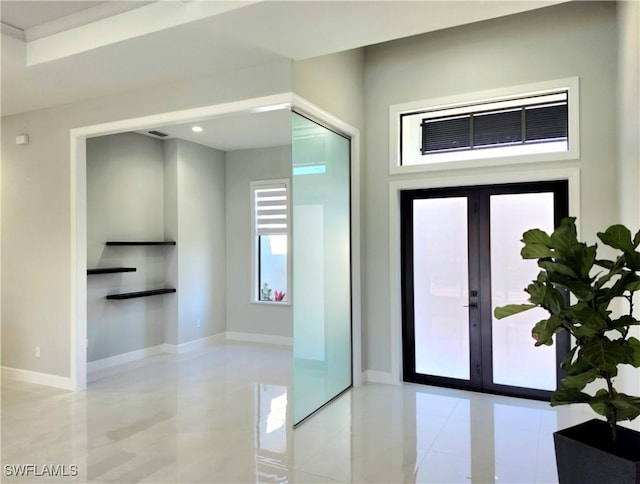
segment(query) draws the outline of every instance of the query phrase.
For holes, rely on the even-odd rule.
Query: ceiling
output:
[[[567,0],[476,0],[444,1],[440,0],[380,1],[375,0],[337,1],[314,0],[298,1],[220,1],[177,0],[171,1],[44,1],[0,0],[0,18],[2,22],[1,107],[3,116],[189,79],[211,76],[217,73],[282,60],[300,60],[370,45],[395,39],[548,6]],[[243,147],[239,133],[234,137],[232,126],[246,123],[225,118],[225,122],[211,121],[194,141],[223,149]],[[273,140],[289,132],[289,123],[281,112],[277,123],[267,115],[255,117],[256,131],[267,135],[273,128]],[[161,127],[180,137],[194,136],[189,126]]]

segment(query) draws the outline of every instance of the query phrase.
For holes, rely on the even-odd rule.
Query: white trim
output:
[[[2,369],[2,378],[18,381],[42,385],[54,387],[72,391],[75,389],[71,378],[51,374],[20,369],[3,366]]]
[[[399,384],[400,382],[396,381],[392,373],[388,372],[384,372],[372,370],[365,370],[362,375],[362,380],[368,382],[372,383],[387,384]]]
[[[87,363],[87,370],[89,374],[109,368],[131,362],[140,360],[161,354],[181,354],[203,348],[213,344],[225,341],[225,333],[219,333],[217,334],[184,343],[179,345],[169,344],[161,344],[132,351],[93,361]]]
[[[553,162],[579,159],[580,155],[579,126],[579,77],[567,78],[470,93],[416,101],[393,105],[389,107],[389,175],[440,171],[467,168],[480,168],[490,166],[509,166],[517,164],[540,162]],[[565,88],[568,92],[568,105],[569,149],[565,152],[529,154],[480,159],[473,159],[431,164],[419,164],[400,166],[400,114],[425,109],[445,109],[467,104],[478,104],[503,100],[521,96],[543,94]]]
[[[136,350],[125,353],[119,354],[93,361],[87,363],[87,370],[89,374],[89,381],[91,381],[91,373],[97,372],[108,368],[143,359],[160,354],[167,353],[164,351],[163,344],[149,347]]]
[[[441,177],[423,177],[406,180],[393,181],[389,183],[389,228],[390,320],[391,372],[393,382],[398,383],[402,382],[402,352],[401,343],[402,325],[400,243],[400,191],[405,190],[470,186],[492,184],[514,183],[557,180],[568,180],[569,202],[569,213],[580,221],[580,172],[578,167],[567,167],[541,170],[527,169],[514,172],[488,173],[476,173],[448,174]]]
[[[214,335],[183,343],[177,345],[173,344],[166,344],[159,345],[164,353],[177,354],[183,354],[192,351],[204,348],[213,344],[225,341],[225,333],[221,332]]]
[[[87,385],[87,324],[86,320],[87,310],[87,281],[86,277],[87,263],[87,216],[86,173],[86,137],[76,137],[71,129],[70,140],[70,156],[71,160],[70,173],[70,229],[71,233],[70,256],[71,317],[70,322],[70,371],[71,379],[76,390],[84,390]]]
[[[337,131],[347,134],[351,139],[351,195],[352,311],[352,364],[354,385],[359,386],[362,378],[361,282],[360,213],[360,131],[297,95],[289,92],[183,110],[133,118],[70,129],[71,239],[71,308],[70,334],[71,354],[70,359],[72,387],[77,390],[85,389],[87,368],[86,355],[86,224],[86,138],[139,130],[152,126],[158,128],[168,125],[191,122],[233,114],[258,112],[294,107],[325,123]]]
[[[288,346],[293,346],[293,338],[290,337],[267,335],[255,333],[250,333],[227,331],[225,335],[226,340],[231,341],[252,342],[250,343],[266,344]]]

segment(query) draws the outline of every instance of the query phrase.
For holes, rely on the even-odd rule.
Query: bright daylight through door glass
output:
[[[413,243],[414,257],[414,300],[416,373],[463,379],[470,379],[469,342],[468,278],[467,197],[414,200],[413,214],[414,239]]]
[[[537,276],[539,269],[535,260],[523,260],[520,255],[522,234],[528,229],[539,228],[549,233],[554,230],[554,193],[525,193],[519,194],[492,195],[490,199],[491,237],[491,264],[492,308],[509,304],[526,303],[528,295],[523,290]],[[535,347],[531,334],[531,329],[536,322],[549,316],[543,309],[536,308],[503,320],[493,318],[492,327],[493,383],[546,390],[556,390],[556,365],[555,346]]]

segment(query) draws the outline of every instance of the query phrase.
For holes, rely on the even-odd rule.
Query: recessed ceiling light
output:
[[[192,131],[198,133],[203,131],[203,128],[200,126],[193,126],[192,129]]]

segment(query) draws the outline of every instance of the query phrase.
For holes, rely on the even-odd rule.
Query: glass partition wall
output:
[[[350,140],[296,113],[292,113],[292,171],[291,196],[292,218],[292,243],[293,359],[293,417],[295,426],[352,385],[350,228]]]

